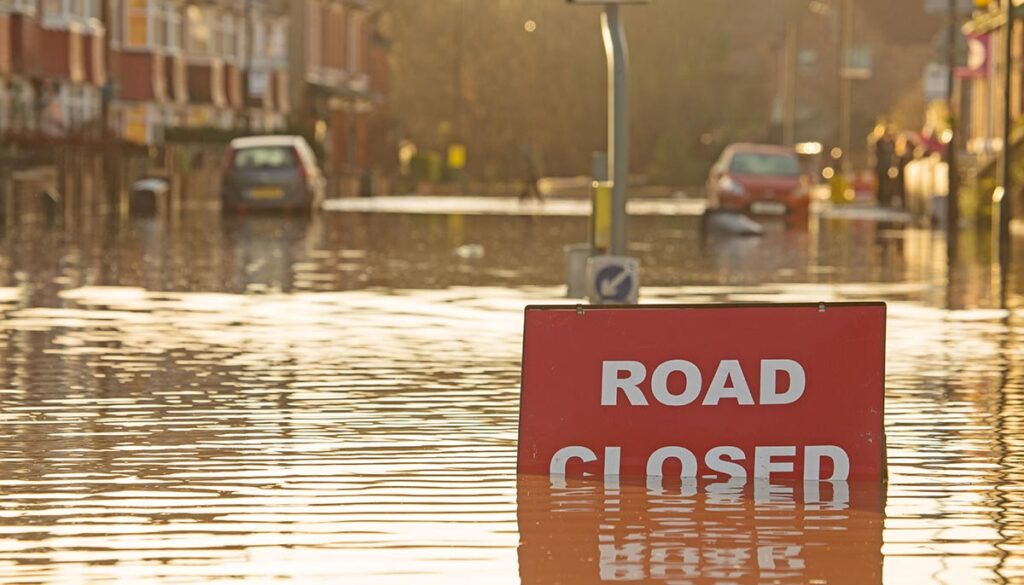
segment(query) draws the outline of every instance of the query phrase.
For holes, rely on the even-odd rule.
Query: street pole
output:
[[[606,4],[602,18],[603,35],[609,71],[609,176],[612,183],[612,230],[611,255],[624,257],[627,253],[626,207],[629,170],[629,114],[628,91],[628,49],[624,30],[620,16],[620,7],[616,4]]]
[[[465,139],[463,135],[463,112],[465,104],[463,93],[463,85],[464,65],[463,56],[465,45],[465,32],[466,4],[465,0],[458,0],[453,6],[456,15],[453,19],[454,29],[454,48],[455,52],[453,62],[453,115],[452,136],[448,138],[452,142],[462,143]]]
[[[1012,137],[1012,96],[1013,74],[1013,39],[1014,33],[1013,4],[1011,0],[1004,0],[1006,5],[1005,52],[1004,56],[1003,131],[1003,149],[1001,159],[1001,172],[1002,194],[999,203],[998,249],[1000,265],[1003,273],[1004,282],[1010,259],[1010,222],[1013,210],[1012,159],[1011,155]]]
[[[799,38],[799,22],[800,14],[797,12],[787,18],[785,29],[784,68],[783,79],[783,145],[792,146],[796,143],[796,117]]]
[[[948,107],[950,131],[950,139],[947,145],[948,181],[947,208],[947,255],[952,265],[956,257],[959,220],[959,177],[957,163],[958,114],[956,110],[954,97],[956,76],[955,75],[957,56],[956,48],[958,35],[957,0],[948,0],[948,37],[947,60],[949,65],[948,78]]]
[[[255,49],[255,28],[253,4],[253,0],[245,0],[245,21],[243,25],[245,32],[244,62],[245,80],[246,91],[244,93],[247,102],[252,82],[252,76],[254,71]],[[250,103],[246,103],[245,106],[246,115],[245,124],[246,134],[252,134],[254,125],[253,120],[254,114],[253,109]],[[264,90],[269,91],[269,87]],[[262,97],[265,101],[266,96]]]
[[[839,97],[839,144],[842,154],[842,163],[841,168],[844,175],[852,170],[851,163],[852,137],[852,96],[851,59],[854,31],[854,13],[852,0],[840,0],[839,60],[840,64],[839,71],[840,76]]]

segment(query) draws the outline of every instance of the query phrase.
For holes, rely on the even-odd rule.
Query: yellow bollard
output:
[[[850,189],[850,185],[844,173],[840,172],[835,172],[833,176],[829,179],[830,191],[830,198],[832,203],[837,205],[844,204],[849,202],[848,193]]]
[[[612,229],[612,183],[593,181],[592,186],[592,213],[591,236],[592,243],[595,254],[607,254],[611,248]]]

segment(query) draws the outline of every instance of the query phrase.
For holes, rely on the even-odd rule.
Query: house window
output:
[[[150,33],[149,44],[151,47],[161,49],[165,47],[167,43],[166,14],[164,7],[154,0],[151,0],[149,15],[149,29]]]
[[[287,36],[287,22],[283,20],[278,20],[272,24],[270,36],[269,51],[269,58],[276,64],[281,65],[287,61],[287,45],[288,41]]]
[[[43,0],[42,4],[43,14],[42,22],[45,27],[52,28],[68,28],[72,23],[95,27],[99,25],[102,15],[102,8],[100,0]]]
[[[261,19],[254,19],[252,25],[252,37],[250,40],[252,44],[249,56],[254,64],[263,65],[269,54],[268,27],[266,22]]]
[[[30,131],[35,130],[37,126],[38,114],[35,92],[31,84],[22,82],[12,88],[11,97],[10,128],[15,131]]]
[[[223,14],[220,20],[221,24],[220,31],[221,35],[220,52],[220,56],[229,61],[233,61],[238,58],[239,52],[238,42],[241,36],[236,34],[236,21],[234,15],[230,14]]]
[[[176,6],[160,0],[122,0],[125,4],[125,10],[123,14],[124,32],[119,35],[127,47],[151,50],[166,49],[173,51],[180,49],[181,29],[181,17]]]
[[[37,12],[37,0],[0,0],[0,13],[8,13],[23,14],[31,16],[35,16]]]
[[[102,9],[102,0],[79,0],[81,5],[79,9],[83,19],[87,21],[102,21],[103,16]]]
[[[44,21],[48,23],[55,23],[60,19],[66,16],[66,9],[65,11],[66,0],[43,0],[42,4]]]
[[[152,140],[152,122],[150,114],[150,108],[146,105],[137,105],[126,107],[123,112],[122,135],[128,141],[139,144],[149,144]]]
[[[308,60],[310,68],[315,71],[319,69],[322,65],[321,44],[321,32],[322,14],[318,3],[310,1],[307,5],[307,39],[309,50]]]
[[[138,47],[147,47],[151,46],[150,39],[150,13],[149,8],[150,0],[125,0],[126,4],[125,19],[125,44],[129,46]]]
[[[165,45],[169,52],[175,54],[179,53],[182,47],[182,34],[183,28],[181,14],[176,6],[168,4],[165,11],[166,33],[166,41]]]
[[[118,46],[122,43],[123,39],[124,24],[122,18],[118,17],[122,14],[122,7],[121,0],[110,0],[110,10],[112,15],[119,15],[111,17],[111,28],[110,32],[111,43],[116,46]]]
[[[189,56],[207,58],[213,54],[213,34],[208,10],[191,4],[187,10],[188,31],[187,36],[187,49]]]

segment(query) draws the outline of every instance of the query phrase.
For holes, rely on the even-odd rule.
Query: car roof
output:
[[[726,150],[732,154],[742,153],[761,154],[791,155],[795,155],[795,151],[793,148],[777,145],[749,143],[735,143],[728,146]]]
[[[231,148],[235,149],[280,146],[294,146],[306,141],[303,137],[295,135],[267,135],[263,136],[254,136],[238,138],[234,139],[230,144]]]

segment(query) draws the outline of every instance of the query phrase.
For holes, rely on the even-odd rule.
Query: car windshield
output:
[[[240,149],[236,152],[233,165],[235,169],[290,169],[296,167],[296,156],[293,148],[282,146],[273,146],[271,147],[255,147]]]
[[[794,155],[742,153],[734,155],[730,167],[730,171],[737,174],[779,176],[798,176],[800,172],[800,164]]]

